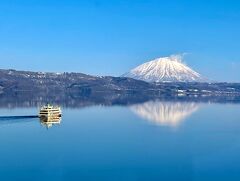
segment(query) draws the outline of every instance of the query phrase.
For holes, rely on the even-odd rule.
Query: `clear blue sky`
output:
[[[158,57],[181,53],[188,53],[184,61],[203,75],[215,80],[224,81],[240,81],[240,0],[139,0],[18,0],[0,0],[0,68],[9,68],[25,70],[62,72],[71,71],[97,75],[120,75],[141,63]]]

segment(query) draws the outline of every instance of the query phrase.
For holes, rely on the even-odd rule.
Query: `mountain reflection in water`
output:
[[[145,120],[155,124],[155,125],[164,126],[177,127],[189,116],[199,109],[199,107],[200,103],[196,102],[165,101],[155,100],[150,100],[152,101],[142,102],[144,103],[133,104],[129,105],[129,108],[137,115]],[[39,119],[41,124],[42,125],[48,128],[52,127],[52,126],[61,124],[61,118],[59,117],[43,117]],[[4,119],[0,119],[0,124],[2,124],[7,123],[7,124],[24,122],[26,121],[35,120],[33,119],[26,119],[25,117],[21,116],[14,116],[10,116],[7,120],[5,116]],[[79,109],[82,109],[82,107],[88,107],[88,105],[83,104],[83,106]],[[19,121],[19,117],[22,119],[20,120]],[[128,105],[123,105],[126,106]]]
[[[199,109],[199,107],[197,103],[191,102],[168,102],[154,101],[150,101],[140,104],[138,104],[130,106],[130,109],[136,114],[140,117],[153,123],[157,125],[164,126],[178,127],[185,119]]]

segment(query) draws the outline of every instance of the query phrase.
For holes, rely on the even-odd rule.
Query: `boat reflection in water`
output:
[[[54,125],[60,125],[61,121],[61,117],[57,116],[42,116],[41,118],[40,116],[40,121],[41,125],[45,126],[46,128],[50,128]]]
[[[199,107],[197,103],[191,102],[166,102],[154,101],[150,101],[142,104],[138,104],[131,106],[130,107],[131,110],[140,117],[153,123],[156,125],[164,126],[177,127],[189,116],[199,109]]]

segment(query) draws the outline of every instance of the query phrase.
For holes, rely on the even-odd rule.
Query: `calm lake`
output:
[[[142,180],[182,180],[186,181],[191,180],[219,180],[240,180],[240,104],[218,104],[187,102],[172,102],[150,101],[145,103],[126,106],[114,106],[110,107],[96,106],[81,108],[63,108],[63,116],[60,122],[52,125],[42,124],[38,118],[28,119],[0,119],[0,180],[108,180],[131,180],[135,181]],[[0,116],[31,115],[35,115],[39,112],[37,107],[31,108],[0,108]]]

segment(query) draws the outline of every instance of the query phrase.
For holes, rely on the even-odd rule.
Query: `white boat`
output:
[[[60,107],[56,106],[52,106],[49,104],[46,105],[40,108],[39,116],[40,118],[43,117],[49,117],[53,118],[56,117],[60,117],[62,116],[62,112]]]

